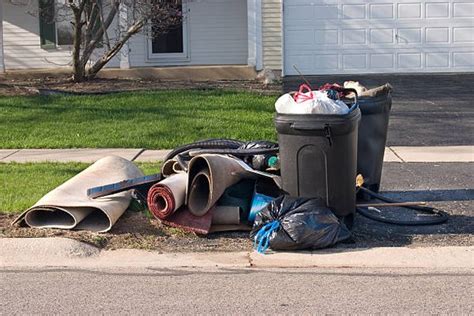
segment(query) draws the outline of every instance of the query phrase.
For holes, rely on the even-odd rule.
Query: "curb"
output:
[[[424,268],[428,269],[449,268],[465,268],[470,269],[474,268],[474,247],[422,247],[418,248],[398,247],[381,247],[377,248],[341,249],[322,250],[305,253],[285,253],[279,252],[264,256],[257,253],[252,253],[251,256],[253,266],[265,268],[290,267],[295,268],[305,267],[346,268]]]
[[[424,247],[420,248],[392,247],[349,249],[328,249],[309,252],[274,252],[264,255],[253,252],[236,252],[224,253],[220,252],[194,253],[165,253],[128,249],[102,251],[92,246],[77,241],[64,238],[0,238],[0,247],[2,254],[1,267],[79,267],[83,268],[132,267],[149,267],[172,268],[197,267],[202,268],[220,267],[247,268],[313,268],[317,267],[330,268],[417,268],[436,269],[455,268],[474,269],[474,246],[468,247]]]

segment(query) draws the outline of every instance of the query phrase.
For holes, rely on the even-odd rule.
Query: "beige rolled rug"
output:
[[[165,161],[162,167],[162,174],[164,177],[168,177],[174,174],[178,173],[182,173],[186,172],[182,169],[177,160],[173,159],[171,159],[166,161]]]
[[[196,216],[202,216],[208,212],[222,195],[227,188],[235,184],[244,178],[255,179],[262,177],[266,177],[272,179],[281,189],[281,181],[279,176],[260,171],[254,170],[241,160],[230,156],[213,154],[204,154],[192,158],[189,164],[187,191],[187,198],[186,203],[191,213]]]
[[[127,191],[104,197],[92,199],[87,196],[87,189],[142,176],[142,172],[130,161],[117,156],[108,156],[97,161],[86,169],[45,195],[34,205],[21,214],[12,224],[24,221],[29,227],[88,230],[96,232],[106,232],[110,229],[129,206],[131,199],[131,192]]]

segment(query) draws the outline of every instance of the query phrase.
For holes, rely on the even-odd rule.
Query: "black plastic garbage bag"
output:
[[[299,198],[295,198],[284,195],[274,200],[264,209],[257,214],[251,234],[255,248],[263,254],[268,247],[274,250],[288,250],[317,249],[327,247],[335,244],[350,237],[350,232],[342,222],[334,215],[330,209],[322,205],[321,201],[317,199]]]

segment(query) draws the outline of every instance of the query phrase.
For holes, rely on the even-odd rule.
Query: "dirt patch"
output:
[[[236,251],[248,251],[252,249],[252,244],[249,238],[249,232],[243,232],[215,233],[205,236],[201,236],[165,226],[155,219],[149,219],[144,213],[127,211],[114,226],[110,232],[106,233],[94,233],[86,231],[76,231],[53,229],[35,229],[27,227],[20,227],[19,225],[11,226],[10,224],[17,215],[12,215],[0,214],[0,237],[19,237],[23,238],[42,237],[65,237],[88,243],[98,247],[111,250],[120,248],[141,249],[168,252],[191,252],[221,251],[225,252]]]
[[[280,83],[266,85],[258,80],[232,80],[210,81],[180,81],[137,79],[103,79],[99,78],[81,83],[75,83],[70,80],[70,76],[63,74],[56,74],[53,76],[38,77],[17,74],[13,76],[6,76],[0,77],[0,95],[7,96],[16,96],[21,95],[26,96],[61,93],[96,94],[122,92],[159,90],[180,89],[192,89],[199,90],[220,89],[238,91],[247,91],[270,95],[280,94],[282,88]]]
[[[251,251],[253,246],[248,232],[237,232],[213,233],[206,236],[198,235],[162,225],[159,221],[142,212],[135,212],[129,210],[119,219],[110,232],[101,234],[84,231],[75,231],[52,229],[36,229],[9,225],[17,215],[0,214],[0,237],[19,237],[23,238],[40,237],[66,237],[88,243],[104,249],[118,249],[122,248],[151,250],[165,252],[204,252],[211,251],[216,252]],[[414,226],[399,226],[375,222],[356,213],[351,239],[336,245],[336,249],[386,247],[474,246],[472,203],[468,202],[457,202],[455,212],[449,209],[453,207],[452,202],[442,202],[432,203],[438,208],[446,211],[451,215],[447,223],[440,225]]]

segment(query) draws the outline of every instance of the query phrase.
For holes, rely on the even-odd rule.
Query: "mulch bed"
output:
[[[70,80],[70,76],[63,74],[56,74],[53,76],[47,77],[28,76],[24,74],[16,74],[14,75],[3,75],[0,79],[0,96],[31,96],[43,94],[52,94],[64,92],[78,94],[100,94],[122,92],[178,89],[210,90],[217,89],[254,92],[269,95],[276,95],[281,93],[281,84],[277,83],[269,85],[264,84],[258,80],[233,80],[211,81],[181,81],[134,79],[103,79],[99,78],[81,83],[75,83]]]

